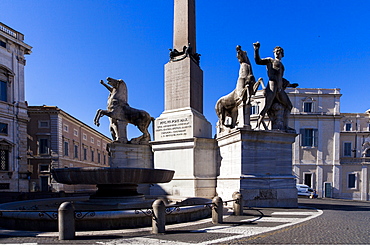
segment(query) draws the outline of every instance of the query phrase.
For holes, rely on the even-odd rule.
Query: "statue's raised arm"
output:
[[[260,44],[258,41],[255,43],[253,43],[254,49],[254,56],[256,64],[261,65],[266,65],[270,62],[270,58],[261,59],[259,53]]]
[[[265,114],[267,114],[272,124],[272,129],[290,132],[296,132],[288,126],[288,119],[292,108],[292,104],[286,92],[285,91],[286,87],[295,87],[299,86],[296,83],[292,84],[287,80],[283,77],[285,69],[281,59],[284,57],[284,51],[282,47],[276,46],[273,51],[274,55],[274,58],[269,57],[261,60],[259,53],[260,44],[261,43],[257,42],[253,44],[255,50],[254,55],[256,64],[261,65],[266,65],[267,72],[269,80],[267,85],[263,92],[265,99],[265,104],[262,110],[259,114],[259,117],[257,123],[257,129],[260,128],[261,123],[267,131],[268,128],[264,121]]]

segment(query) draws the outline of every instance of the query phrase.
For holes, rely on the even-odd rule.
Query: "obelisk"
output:
[[[154,137],[152,144],[155,168],[161,168],[175,170],[175,177],[169,184],[165,184],[160,188],[168,194],[183,196],[192,196],[213,197],[215,193],[215,187],[216,171],[214,158],[215,146],[215,141],[212,137],[212,126],[203,115],[203,72],[200,67],[200,56],[196,51],[195,1],[196,0],[174,0],[174,11],[173,48],[170,53],[170,60],[165,66],[165,111],[155,120]]]
[[[193,53],[196,53],[196,34],[195,11],[195,1],[181,1],[174,0],[174,23],[173,48],[178,50],[182,50],[185,45],[186,47],[190,43],[193,49]]]

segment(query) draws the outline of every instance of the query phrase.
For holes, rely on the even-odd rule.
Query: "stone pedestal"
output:
[[[211,198],[215,196],[216,176],[217,178],[215,162],[216,146],[215,141],[212,137],[212,126],[206,119],[202,113],[203,109],[203,75],[202,71],[199,67],[189,56],[182,60],[176,61],[172,61],[166,64],[165,87],[165,111],[155,120],[154,129],[154,141],[151,143],[154,154],[155,169],[166,169],[175,170],[175,174],[173,180],[169,183],[156,186],[151,188],[151,195],[167,194],[184,197],[200,197]]]
[[[152,149],[150,145],[141,145],[127,144],[117,143],[113,142],[108,144],[110,155],[109,166],[117,168],[121,167],[128,168],[154,168],[153,157]]]
[[[151,194],[154,195],[169,194],[174,196],[187,197],[196,197],[213,198],[216,193],[216,168],[215,164],[216,152],[216,143],[214,139],[193,137],[193,138],[182,139],[163,141],[156,141],[151,143],[154,153],[154,160],[156,168],[163,169],[175,170],[175,175],[171,182],[157,186],[151,188]]]
[[[113,142],[108,144],[109,152],[110,150],[110,155],[109,166],[113,168],[154,168],[153,157],[153,153],[150,145],[142,145],[126,144]],[[137,190],[140,193],[148,195],[150,194],[150,185],[146,184],[139,184]]]
[[[231,195],[236,191],[240,191],[243,197],[244,205],[256,207],[297,207],[297,192],[295,184],[295,178],[292,174],[292,144],[295,140],[296,134],[282,132],[268,131],[257,131],[245,129],[235,129],[228,133],[223,132],[218,134],[217,140],[221,158],[220,165],[220,174],[217,180],[217,194],[224,200],[232,200]]]

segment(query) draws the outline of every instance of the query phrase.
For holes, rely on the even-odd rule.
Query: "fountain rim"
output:
[[[173,178],[175,171],[163,169],[145,168],[116,167],[72,167],[70,168],[53,168],[51,171],[55,180],[60,183],[67,184],[96,184],[94,185],[103,184],[142,184],[165,183],[170,182]],[[88,178],[83,179],[79,176],[83,173],[90,174]]]
[[[175,173],[174,172],[173,170],[164,169],[150,168],[146,168],[128,167],[68,167],[64,168],[52,168],[51,170],[57,171],[68,170],[87,170],[85,171],[94,170],[145,170],[156,171],[171,172]]]

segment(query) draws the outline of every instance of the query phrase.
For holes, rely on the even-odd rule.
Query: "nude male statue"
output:
[[[270,110],[274,102],[280,103],[284,108],[284,114],[283,118],[285,119],[284,128],[283,130],[288,130],[289,128],[287,124],[289,115],[292,108],[292,104],[288,96],[285,91],[286,87],[297,87],[298,83],[290,84],[289,81],[283,78],[285,68],[281,60],[284,56],[284,51],[280,46],[275,47],[273,51],[275,58],[267,58],[261,59],[259,54],[260,42],[255,42],[257,43],[253,43],[254,49],[254,56],[256,64],[261,65],[266,65],[269,79],[268,85],[265,89],[265,105],[263,109],[260,113],[259,118],[257,124],[258,129],[261,123],[262,123],[267,130],[267,127],[263,121],[265,114]]]

